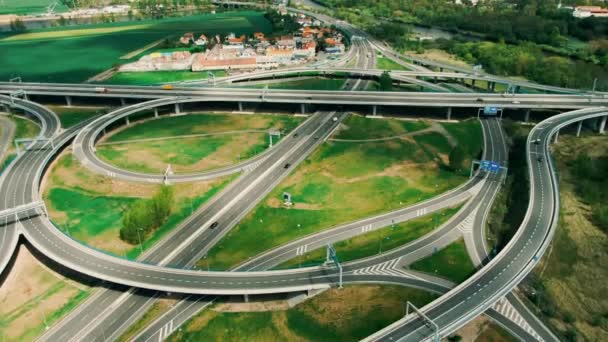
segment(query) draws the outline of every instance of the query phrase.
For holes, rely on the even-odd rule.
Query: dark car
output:
[[[298,133],[295,133],[293,136],[294,138],[298,137]]]
[[[485,101],[481,98],[477,98],[476,101],[479,102],[483,102]]]
[[[543,158],[544,157],[540,156],[536,159],[540,162],[544,161],[543,160]]]
[[[289,168],[291,164],[290,163],[286,163],[284,166],[285,169],[288,169]]]
[[[210,229],[214,229],[220,224],[217,222],[218,221],[214,222],[210,225]]]

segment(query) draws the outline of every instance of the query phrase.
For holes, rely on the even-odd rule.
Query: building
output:
[[[188,51],[176,51],[172,52],[162,52],[164,53],[157,52],[141,57],[138,61],[124,65],[119,68],[120,71],[138,72],[149,71],[167,71],[186,70],[190,69],[194,56]]]
[[[289,64],[294,56],[294,49],[290,48],[284,48],[270,47],[266,49],[266,55],[270,60],[280,64]]]
[[[282,36],[277,38],[276,43],[277,47],[282,48],[291,48],[291,49],[295,48],[295,42],[293,36]]]
[[[206,35],[202,34],[201,34],[199,38],[194,42],[195,45],[200,46],[206,46],[208,43],[208,39]]]
[[[265,34],[261,32],[255,32],[254,35],[253,34],[255,40],[262,41],[266,40]]]
[[[573,16],[577,18],[600,17],[608,17],[608,9],[603,8],[599,6],[576,6],[573,12]]]
[[[212,49],[200,54],[196,55],[192,64],[192,71],[219,70],[231,70],[254,69],[257,67],[256,57],[254,55],[251,51],[246,54],[241,54],[234,50],[236,49],[226,48],[230,45],[222,46],[224,45],[215,45]]]
[[[194,33],[192,32],[187,32],[189,33],[185,33],[180,39],[180,43],[185,45],[189,45],[192,42],[194,42]]]

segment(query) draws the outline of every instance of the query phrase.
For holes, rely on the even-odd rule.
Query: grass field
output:
[[[597,174],[600,180],[589,177],[582,179],[577,170],[579,156],[589,156],[593,165],[602,166],[604,171],[608,162],[608,139],[604,136],[585,136],[580,138],[564,135],[554,147],[554,153],[560,178],[560,218],[558,227],[550,249],[534,272],[534,276],[528,284],[534,288],[534,296],[527,291],[529,297],[555,329],[560,332],[563,340],[598,341],[608,341],[608,300],[604,284],[608,283],[608,226],[602,225],[594,213],[595,206],[607,203],[592,198],[606,188],[605,172]]]
[[[135,259],[141,251],[139,246],[133,246],[119,239],[119,232],[121,225],[122,213],[130,203],[140,198],[150,198],[157,190],[160,185],[125,183],[94,174],[83,168],[69,153],[61,157],[52,168],[44,191],[44,198],[49,209],[51,220],[69,235],[82,242],[96,248],[117,255]],[[147,236],[142,236],[144,250],[150,247],[187,217],[203,203],[229,183],[234,177],[192,184],[182,184],[174,185],[175,199],[172,213],[166,223]]]
[[[0,4],[0,15],[7,14],[17,14],[21,15],[46,13],[47,7],[53,1],[45,0],[3,0]],[[57,13],[64,12],[68,10],[66,6],[60,1],[56,7],[54,11]]]
[[[86,120],[97,115],[99,115],[107,113],[109,109],[102,107],[78,107],[56,106],[52,105],[47,107],[54,111],[59,117],[61,122],[61,126],[66,129],[78,123]]]
[[[11,116],[11,118],[16,124],[15,128],[14,139],[30,138],[34,138],[40,131],[40,127],[33,122],[32,121],[15,116]]]
[[[183,81],[202,80],[207,80],[208,76],[207,72],[177,71],[156,71],[152,72],[119,72],[115,74],[110,78],[102,82],[107,84],[128,85],[150,85]],[[221,70],[213,71],[213,74],[217,77],[222,77],[226,75],[225,71]]]
[[[390,324],[404,315],[403,303],[407,300],[421,306],[433,300],[436,296],[419,290],[393,286],[358,286],[346,286],[342,289],[331,289],[288,310],[259,312],[220,312],[217,305],[200,313],[187,322],[184,328],[170,336],[169,341],[318,341],[357,341]]]
[[[259,84],[248,86],[246,87],[259,88],[265,88],[266,86],[270,89],[292,89],[315,90],[323,90],[327,91],[336,90],[340,90],[344,87],[345,81],[344,79],[333,79],[318,77],[314,78],[299,80],[295,80],[282,82],[263,84]],[[236,84],[235,86],[241,86]]]
[[[303,118],[285,115],[265,115],[261,114],[251,115],[199,114],[194,115],[171,117],[163,117],[138,124],[118,132],[107,139],[108,143],[127,142],[123,144],[99,145],[97,151],[101,158],[112,164],[125,169],[141,172],[154,173],[163,172],[169,163],[175,173],[192,172],[223,167],[251,157],[264,151],[268,146],[268,134],[263,132],[245,132],[233,134],[196,137],[187,137],[188,135],[250,130],[266,131],[270,129],[282,130],[287,134],[301,122]],[[134,139],[167,138],[173,139],[128,142]]]
[[[341,139],[361,139],[362,136],[366,139],[385,138],[421,130],[431,126],[427,122],[419,120],[376,120],[368,119],[364,117],[356,115],[351,115],[344,121],[343,126],[348,129],[342,129],[332,138]]]
[[[237,34],[250,34],[256,31],[270,33],[271,25],[260,12],[230,12],[218,14],[209,14],[157,20],[151,20],[46,29],[37,30],[0,39],[0,58],[2,65],[0,72],[0,80],[5,80],[20,75],[24,81],[65,82],[81,82],[111,67],[116,63],[129,62],[118,59],[122,56],[158,40],[169,36],[176,37],[186,32],[204,33],[209,36],[221,33],[233,32]]]
[[[474,273],[475,268],[468,256],[465,245],[463,240],[459,240],[430,256],[411,264],[410,269],[429,273],[449,279],[457,283],[461,283]]]
[[[11,270],[11,273],[0,289],[0,341],[32,341],[45,330],[45,324],[50,326],[71,311],[89,295],[90,291],[87,287],[69,281],[50,271],[39,263],[25,247],[21,246],[15,263]]]
[[[328,141],[310,156],[287,178],[280,184],[248,215],[211,250],[207,259],[213,269],[227,269],[263,251],[299,237],[339,224],[406,206],[432,197],[455,187],[465,181],[466,177],[452,172],[443,166],[447,156],[439,153],[430,157],[429,152],[435,150],[408,138],[398,140],[358,143]],[[291,208],[286,208],[282,205],[281,198],[283,192],[292,193],[294,204]],[[349,129],[363,130],[355,125],[365,126],[376,119],[350,121]],[[468,126],[475,134],[478,127]],[[341,130],[340,134],[349,134]]]
[[[334,247],[341,262],[345,262],[359,259],[378,254],[391,249],[396,248],[416,239],[430,232],[451,218],[461,207],[443,209],[442,210],[429,216],[409,221],[384,228],[334,244]],[[326,254],[325,248],[321,248],[290,260],[278,266],[277,269],[281,269],[297,267],[303,267],[322,264],[325,260]]]
[[[410,69],[397,63],[390,59],[385,57],[377,57],[376,61],[376,65],[377,69],[392,70],[397,70],[401,71],[406,70],[410,70]]]

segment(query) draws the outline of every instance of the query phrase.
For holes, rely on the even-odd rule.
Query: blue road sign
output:
[[[499,110],[497,107],[487,106],[485,106],[484,109],[483,113],[484,115],[493,116],[497,115]]]

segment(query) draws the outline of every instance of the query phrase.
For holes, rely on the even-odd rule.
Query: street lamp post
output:
[[[140,245],[140,250],[142,254],[143,252],[143,245],[141,237],[139,232],[140,232],[141,229],[143,232],[143,228],[138,228],[136,229]]]

